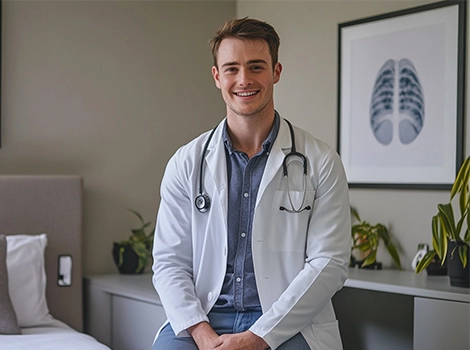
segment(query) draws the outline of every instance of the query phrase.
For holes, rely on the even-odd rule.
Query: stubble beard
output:
[[[268,101],[255,110],[251,112],[246,113],[240,110],[235,108],[232,104],[226,103],[228,110],[232,111],[236,116],[238,116],[248,118],[253,118],[260,115],[263,115],[263,113],[267,108],[270,104],[271,101]]]

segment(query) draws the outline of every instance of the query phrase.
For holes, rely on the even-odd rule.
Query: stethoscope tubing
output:
[[[282,211],[286,211],[292,213],[299,213],[305,210],[311,210],[310,206],[302,208],[304,204],[306,195],[307,160],[307,158],[301,153],[296,151],[295,136],[292,124],[288,120],[284,118],[289,127],[291,139],[291,152],[285,155],[282,166],[283,166],[283,174],[287,181],[287,188],[288,198],[292,209],[288,209],[283,206],[279,208]],[[287,162],[289,157],[298,157],[302,160],[304,181],[303,188],[303,197],[302,202],[299,208],[295,210],[290,194],[288,180],[288,166]],[[199,212],[204,213],[210,209],[211,200],[208,194],[204,193],[203,184],[204,162],[207,150],[213,136],[217,128],[217,126],[212,129],[212,130],[204,146],[200,164],[199,175],[199,193],[195,200],[195,205]]]

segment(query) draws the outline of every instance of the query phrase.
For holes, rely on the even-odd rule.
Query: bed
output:
[[[82,234],[82,179],[78,176],[0,175],[0,350],[30,349],[41,350],[45,349],[70,350],[78,349],[97,350],[110,349],[92,337],[83,333],[82,258],[81,246]]]

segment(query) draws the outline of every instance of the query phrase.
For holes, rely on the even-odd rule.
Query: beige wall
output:
[[[380,0],[358,1],[310,1],[237,1],[237,17],[248,16],[268,21],[279,31],[281,39],[280,59],[284,67],[280,82],[275,88],[276,107],[283,115],[334,147],[336,147],[337,117],[337,60],[338,24],[357,19],[421,5],[436,1],[390,1]],[[409,270],[412,259],[420,242],[431,244],[431,218],[436,212],[437,204],[448,201],[448,192],[438,191],[351,189],[351,203],[358,208],[362,218],[372,223],[380,222],[390,227],[399,244],[404,267]],[[379,260],[389,265],[390,261],[386,252],[379,252]]]
[[[276,88],[276,108],[285,116],[331,145],[336,146],[337,62],[337,25],[342,22],[426,3],[433,1],[206,1],[3,1],[2,110],[2,147],[0,151],[0,174],[80,174],[85,180],[84,264],[85,274],[116,271],[110,253],[113,241],[126,238],[137,222],[125,208],[137,209],[149,220],[153,220],[159,203],[158,188],[167,160],[179,146],[216,123],[225,113],[224,105],[210,75],[211,58],[206,42],[225,18],[247,15],[269,21],[279,32],[282,40],[280,58],[284,66],[281,81]],[[447,193],[438,191],[355,190],[351,190],[351,200],[366,220],[388,224],[400,244],[404,266],[408,268],[419,242],[430,242],[430,221],[437,203],[447,201]],[[390,263],[386,255],[381,255],[382,261]]]
[[[112,242],[126,238],[139,222],[125,208],[132,208],[141,212],[147,220],[153,220],[159,203],[159,185],[167,160],[179,146],[212,126],[225,115],[225,108],[218,89],[214,86],[210,72],[212,60],[207,41],[223,20],[235,16],[235,5],[233,1],[214,2],[178,1],[3,1],[2,112],[2,146],[0,150],[0,174],[78,174],[83,176],[85,184],[84,229],[84,273],[116,272],[111,256]]]

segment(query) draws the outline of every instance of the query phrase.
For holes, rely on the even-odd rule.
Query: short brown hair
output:
[[[223,39],[228,38],[234,38],[242,40],[263,40],[267,42],[272,60],[273,68],[278,61],[278,52],[280,43],[280,39],[274,28],[269,23],[246,17],[241,19],[228,20],[216,33],[216,34],[209,42],[212,52],[214,64],[217,68],[217,56],[220,45]]]

